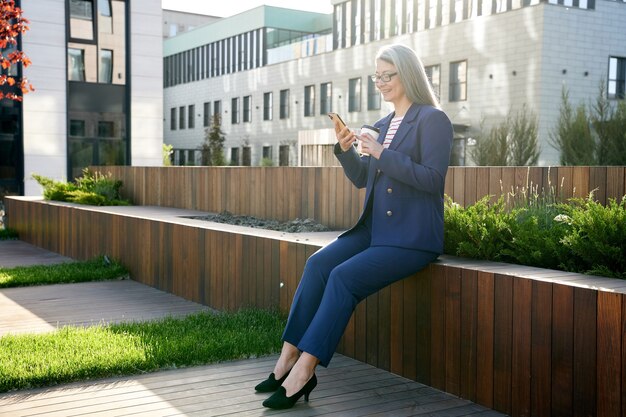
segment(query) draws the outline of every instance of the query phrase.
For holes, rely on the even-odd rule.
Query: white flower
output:
[[[572,224],[572,219],[568,216],[564,214],[557,214],[559,215],[555,216],[554,221],[562,223],[571,224]]]

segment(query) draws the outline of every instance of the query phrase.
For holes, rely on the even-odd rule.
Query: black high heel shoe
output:
[[[264,381],[255,386],[255,391],[262,393],[273,392],[277,390],[282,384],[289,375],[290,371],[288,371],[284,376],[277,380],[275,378],[275,374],[271,373],[268,378]]]
[[[286,396],[286,389],[281,385],[275,393],[263,402],[263,406],[273,409],[285,409],[292,408],[299,399],[304,395],[304,400],[308,402],[310,394],[317,384],[317,379],[314,373],[312,377],[297,393],[289,397]]]

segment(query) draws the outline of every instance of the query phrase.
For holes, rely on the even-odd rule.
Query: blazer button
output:
[[[393,211],[388,211],[386,212],[387,216],[391,217],[393,213],[391,212]]]
[[[388,188],[387,191],[388,194],[391,194],[393,192],[392,188]]]

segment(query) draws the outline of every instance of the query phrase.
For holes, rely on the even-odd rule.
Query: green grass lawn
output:
[[[117,262],[108,259],[104,257],[99,257],[92,260],[41,266],[31,266],[8,268],[4,268],[0,267],[0,288],[26,286],[47,284],[70,283],[93,281],[112,279],[129,276],[126,268]]]
[[[249,309],[233,313],[218,313],[202,312],[182,318],[168,318],[149,322],[103,325],[85,328],[64,327],[52,333],[35,335],[7,335],[0,338],[0,392],[54,385],[61,383],[114,376],[138,374],[163,369],[200,365],[230,360],[262,356],[278,352],[281,344],[280,339],[286,318],[277,312]]]

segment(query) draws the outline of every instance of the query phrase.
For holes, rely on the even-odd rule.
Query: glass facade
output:
[[[68,19],[69,23],[67,47],[68,79],[68,179],[73,179],[81,175],[83,168],[92,165],[126,165],[130,163],[128,152],[129,148],[128,125],[129,121],[128,96],[129,92],[126,86],[127,28],[127,3],[123,0],[68,0]],[[170,129],[176,130],[176,109],[171,109],[172,117]],[[180,122],[180,128],[184,128],[184,121]]]

